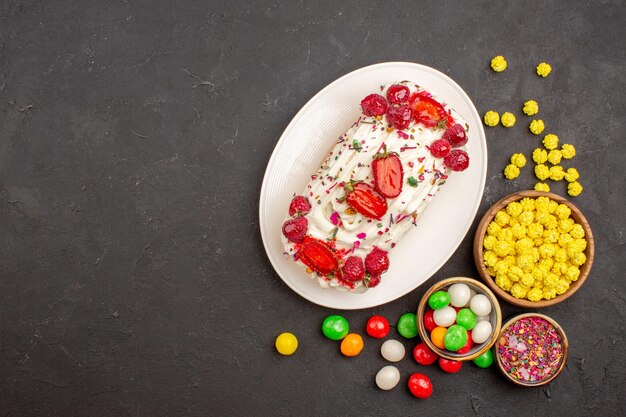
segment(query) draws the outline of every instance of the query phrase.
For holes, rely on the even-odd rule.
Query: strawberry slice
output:
[[[411,99],[411,104],[416,122],[421,123],[428,127],[432,127],[447,128],[453,125],[454,121],[442,105],[431,97],[423,93],[416,93]]]
[[[392,152],[388,153],[385,145],[382,153],[378,153],[374,155],[372,165],[374,181],[374,188],[380,195],[386,198],[394,198],[401,194],[403,182],[403,170],[401,161],[397,153]]]
[[[346,201],[348,205],[364,216],[376,219],[382,218],[387,213],[387,204],[386,199],[379,194],[369,185],[365,183],[352,181],[345,186],[346,194]]]
[[[308,267],[312,270],[324,276],[334,273],[338,270],[339,264],[337,256],[335,254],[326,244],[319,240],[315,239],[307,239],[301,246],[297,254],[298,259],[304,263]]]

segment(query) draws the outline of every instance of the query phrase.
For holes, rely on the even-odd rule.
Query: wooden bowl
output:
[[[513,193],[503,198],[493,205],[483,216],[478,226],[474,240],[473,250],[475,263],[479,273],[484,282],[501,298],[514,305],[527,308],[538,308],[551,306],[561,302],[573,295],[582,285],[588,276],[593,262],[595,249],[592,231],[588,222],[582,213],[575,205],[565,198],[553,193],[529,190]],[[587,244],[585,251],[586,261],[580,268],[580,275],[577,281],[571,283],[567,291],[561,295],[549,300],[531,301],[527,299],[520,299],[516,298],[496,285],[494,278],[489,275],[483,257],[483,242],[487,228],[497,212],[505,207],[511,202],[520,200],[526,197],[535,198],[544,196],[559,203],[567,205],[571,210],[571,218],[583,227]]]
[[[525,313],[513,317],[506,322],[502,327],[495,345],[494,354],[496,358],[496,362],[499,369],[506,378],[517,385],[528,387],[537,387],[547,384],[556,378],[564,369],[567,361],[569,345],[567,337],[562,327],[553,319],[545,315],[538,313]],[[563,348],[563,354],[560,365],[555,373],[550,377],[544,380],[537,382],[527,382],[516,379],[506,372],[502,363],[498,350],[499,341],[507,328],[516,321],[526,317],[539,317],[551,323],[556,329],[559,334]]]
[[[417,313],[417,317],[418,331],[423,342],[434,352],[441,357],[449,360],[460,361],[466,361],[471,360],[481,355],[492,347],[496,341],[499,334],[502,322],[502,315],[499,303],[497,298],[490,289],[479,281],[475,279],[464,277],[453,277],[441,281],[431,287],[423,296],[418,306]],[[486,341],[481,344],[474,346],[468,353],[462,354],[440,349],[432,343],[429,332],[424,325],[423,317],[427,307],[428,298],[436,291],[443,290],[456,283],[463,283],[467,285],[478,294],[484,294],[490,301],[492,305],[492,310],[490,314],[490,320],[492,327],[492,334]]]

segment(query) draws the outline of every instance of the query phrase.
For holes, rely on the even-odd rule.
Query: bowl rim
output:
[[[538,387],[549,383],[559,376],[565,368],[569,352],[569,343],[565,332],[561,325],[552,318],[544,314],[533,312],[529,312],[511,316],[501,327],[496,343],[494,345],[494,351],[495,361],[500,372],[510,381],[518,385],[526,387]],[[510,325],[519,320],[527,317],[538,317],[547,321],[555,327],[561,338],[563,349],[563,354],[560,365],[554,374],[550,377],[539,382],[525,382],[514,378],[508,373],[505,370],[498,352],[498,343],[504,332]]]
[[[444,279],[431,286],[422,297],[417,309],[417,318],[418,332],[423,342],[435,353],[439,356],[452,361],[468,361],[474,359],[489,350],[496,342],[499,336],[502,322],[502,311],[498,299],[492,291],[478,279],[458,276]],[[466,283],[478,287],[490,300],[492,304],[495,316],[495,324],[492,330],[492,334],[486,342],[483,342],[483,347],[473,353],[462,356],[453,356],[447,351],[440,349],[432,343],[423,322],[423,318],[427,301],[430,295],[444,287],[457,283]]]
[[[510,194],[500,199],[487,210],[479,222],[474,239],[474,257],[475,265],[481,278],[497,296],[511,304],[526,308],[539,308],[551,306],[560,303],[574,294],[583,284],[589,275],[595,256],[595,245],[592,231],[588,221],[576,205],[564,197],[550,192],[544,192],[532,190],[525,190]],[[542,196],[547,197],[557,202],[568,206],[572,212],[570,216],[584,228],[587,246],[584,252],[587,258],[585,263],[581,266],[579,279],[572,283],[566,292],[549,300],[532,301],[513,297],[510,293],[503,290],[495,283],[495,279],[487,272],[483,257],[483,243],[487,227],[497,212],[511,202],[520,200],[527,197],[532,198],[537,198]]]

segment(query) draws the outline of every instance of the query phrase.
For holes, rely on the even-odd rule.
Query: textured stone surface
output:
[[[74,1],[3,0],[0,7],[0,416],[372,415],[594,415],[624,408],[626,289],[624,278],[625,174],[624,1],[572,2],[396,2]],[[403,360],[401,386],[390,392],[377,391],[373,376],[386,364],[378,352],[381,342],[366,338],[364,354],[352,360],[340,357],[338,344],[324,339],[318,327],[329,310],[310,304],[288,289],[274,272],[265,255],[258,231],[257,201],[265,166],[279,135],[302,105],[328,83],[351,70],[373,63],[392,60],[413,61],[432,66],[451,76],[466,90],[481,114],[490,109],[513,112],[519,119],[514,129],[487,129],[490,168],[479,215],[504,194],[534,186],[529,166],[515,182],[505,182],[500,173],[513,151],[531,151],[540,140],[526,131],[521,103],[536,98],[548,130],[579,149],[573,165],[580,169],[585,192],[575,200],[591,222],[597,241],[597,256],[592,275],[579,293],[545,312],[566,327],[572,353],[566,371],[546,389],[521,389],[505,382],[495,369],[481,370],[469,364],[453,376]],[[413,310],[428,285],[450,275],[476,275],[470,253],[473,228],[454,256],[425,286],[384,307],[344,314],[359,332],[371,313],[383,314],[393,322],[404,312]],[[411,397],[406,387],[407,376],[418,369],[428,374],[434,382],[434,397],[424,402]],[[301,347],[293,357],[280,357],[273,351],[273,338],[284,329],[297,333]],[[505,54],[510,68],[500,75],[487,70],[491,56]],[[547,80],[534,76],[534,66],[543,59],[555,67]],[[505,315],[521,311],[504,305]],[[562,182],[553,189],[564,194]]]

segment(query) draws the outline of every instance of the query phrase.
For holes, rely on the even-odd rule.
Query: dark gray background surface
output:
[[[0,11],[0,416],[159,416],[528,415],[590,416],[624,409],[626,296],[624,244],[625,30],[626,14],[624,1],[556,2],[354,1],[350,2],[182,1],[69,1],[1,0]],[[576,145],[579,155],[570,163],[581,171],[585,192],[574,200],[590,220],[597,240],[596,262],[585,286],[565,303],[543,310],[565,326],[572,349],[566,371],[546,389],[521,389],[506,382],[495,369],[481,370],[468,363],[458,375],[446,375],[436,367],[419,367],[409,357],[399,364],[403,381],[392,393],[376,390],[373,376],[385,363],[378,353],[380,342],[367,339],[364,354],[350,360],[340,356],[337,344],[322,338],[319,327],[328,310],[309,303],[291,291],[274,272],[265,255],[258,227],[258,198],[265,167],[282,131],[300,108],[321,88],[345,73],[373,63],[396,60],[423,63],[448,74],[466,90],[481,114],[490,109],[514,111],[519,123],[512,129],[488,128],[489,166],[485,193],[478,216],[503,195],[534,186],[531,163],[516,181],[508,182],[500,174],[513,151],[531,152],[540,139],[528,133],[521,106],[525,99],[537,99],[547,130]],[[477,220],[452,259],[421,288],[383,307],[344,314],[358,332],[372,313],[383,314],[394,323],[402,313],[413,310],[429,284],[453,275],[476,276],[470,248]],[[416,400],[405,387],[409,373],[420,370],[432,377],[435,393],[429,401]],[[274,336],[288,329],[299,335],[300,348],[293,357],[279,357],[273,349]],[[490,58],[503,53],[511,67],[499,75],[488,70]],[[534,75],[534,66],[543,59],[554,66],[553,74],[545,80]],[[504,304],[505,316],[522,311]],[[563,182],[552,188],[564,195]]]

